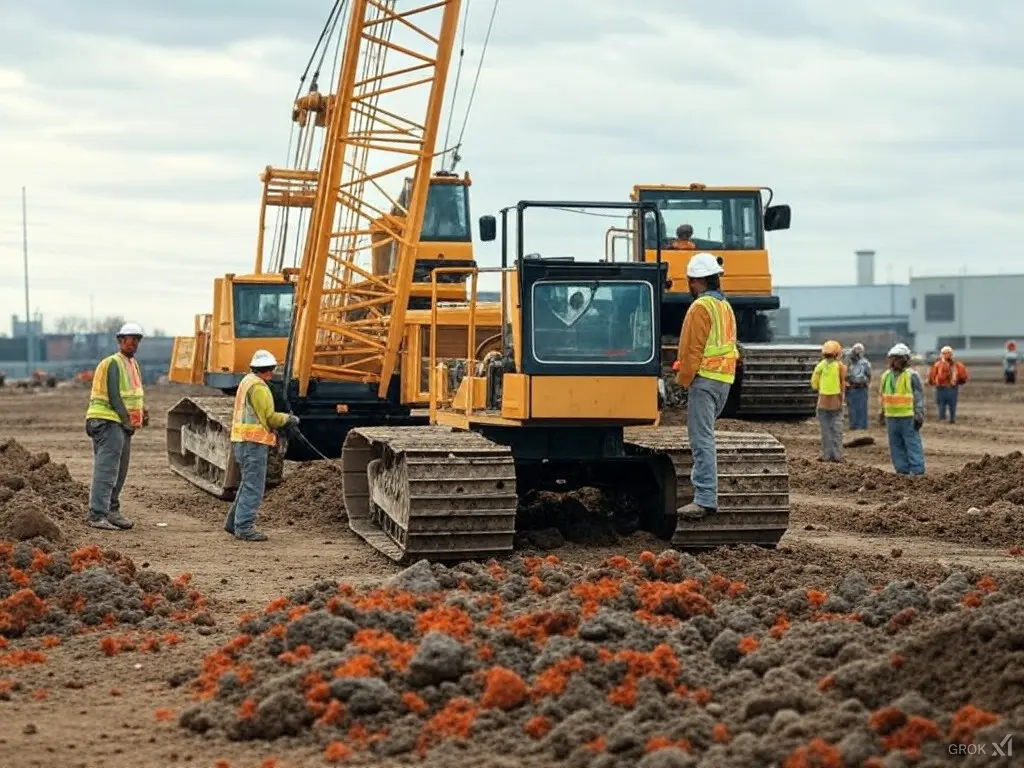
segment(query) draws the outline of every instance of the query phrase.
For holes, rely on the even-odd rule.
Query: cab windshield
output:
[[[233,298],[234,326],[236,338],[258,338],[287,337],[290,333],[294,294],[294,286],[290,284],[281,284],[235,283],[233,287]]]
[[[539,281],[532,286],[533,354],[538,363],[577,364],[628,364],[647,363],[654,358],[656,348],[653,327],[653,292],[650,283],[638,281],[603,281],[598,282]]]
[[[427,242],[469,242],[471,238],[468,203],[468,189],[465,184],[457,183],[432,181],[429,188],[420,240]]]
[[[663,249],[726,250],[762,250],[764,245],[761,198],[759,192],[728,192],[700,190],[641,190],[639,196],[640,201],[653,201],[657,204],[660,223],[660,232],[653,214],[648,213],[645,218],[645,238],[650,248],[660,235]],[[677,230],[682,225],[688,225],[693,231],[688,243],[677,238]]]

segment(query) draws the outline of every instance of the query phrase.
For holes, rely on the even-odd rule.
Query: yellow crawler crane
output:
[[[271,382],[277,407],[300,415],[303,440],[283,440],[268,473],[268,486],[280,482],[284,456],[297,460],[339,456],[348,429],[369,424],[427,424],[428,358],[460,354],[466,343],[470,311],[465,299],[465,271],[432,280],[431,273],[439,264],[474,266],[468,203],[469,176],[430,171],[436,155],[437,132],[460,8],[459,0],[442,0],[396,3],[392,0],[337,1],[325,30],[344,29],[334,94],[322,94],[314,87],[296,100],[292,119],[302,129],[295,162],[308,166],[316,139],[321,141],[319,169],[265,169],[255,276],[225,276],[215,291],[215,309],[209,322],[198,320],[194,337],[183,337],[173,365],[176,380],[215,386],[230,396],[247,369],[252,345],[240,339],[237,291],[257,286],[256,311],[263,307],[266,292],[280,292],[288,310],[275,312],[275,333],[254,339],[285,361],[283,375]],[[223,397],[185,397],[168,412],[167,451],[172,470],[210,493],[228,499],[239,481],[229,439],[232,401]],[[496,304],[473,307],[480,355],[500,341],[499,308]],[[298,210],[298,218],[275,230],[274,254],[264,274],[264,234],[267,209]],[[298,268],[284,268],[285,233],[303,244]],[[427,307],[434,295],[447,302],[432,313]]]
[[[510,267],[508,256],[508,209],[502,211],[502,345],[481,359],[474,354],[474,306],[479,268],[470,268],[470,331],[465,360],[458,366],[430,357],[430,425],[401,427],[357,427],[348,432],[342,453],[344,503],[352,530],[391,559],[400,562],[422,557],[439,560],[483,557],[512,551],[518,503],[533,491],[596,487],[635,501],[645,527],[687,549],[746,543],[774,546],[788,528],[789,479],[784,446],[770,434],[718,433],[719,511],[700,521],[678,519],[676,509],[692,500],[691,459],[685,428],[651,428],[659,418],[660,321],[665,279],[664,262],[611,263],[524,256],[524,212],[529,208],[650,209],[643,203],[521,202],[515,207],[516,255]],[[497,222],[487,215],[480,220],[481,240],[495,240]],[[438,332],[436,303],[432,309],[431,337]]]

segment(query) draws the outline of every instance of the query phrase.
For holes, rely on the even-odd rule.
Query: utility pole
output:
[[[22,186],[23,242],[24,283],[25,301],[26,337],[26,355],[27,377],[31,378],[34,366],[34,337],[30,307],[29,278],[28,244],[27,229],[27,198],[26,187]]]

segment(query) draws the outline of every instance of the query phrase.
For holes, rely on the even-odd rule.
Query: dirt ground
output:
[[[1023,684],[1024,500],[1024,388],[973,380],[962,392],[958,424],[935,423],[933,405],[923,432],[928,476],[910,479],[893,476],[883,428],[871,427],[872,445],[847,449],[843,465],[817,463],[817,423],[722,424],[719,428],[768,430],[786,444],[791,472],[792,526],[776,551],[735,548],[681,559],[648,534],[636,534],[611,546],[563,545],[546,552],[528,551],[493,565],[401,573],[400,588],[384,601],[374,587],[400,570],[348,532],[336,473],[327,465],[287,466],[285,485],[269,493],[259,524],[271,540],[257,545],[237,542],[220,528],[227,505],[196,490],[166,469],[164,412],[185,390],[166,386],[146,390],[153,424],[137,434],[122,502],[136,528],[128,532],[94,531],[81,524],[93,458],[84,427],[84,389],[0,392],[0,526],[28,525],[34,508],[62,529],[51,550],[40,538],[6,551],[8,573],[0,581],[0,766],[303,766],[334,761],[366,765],[410,764],[425,759],[476,765],[721,766],[905,765],[970,764],[944,746],[995,721],[1004,734],[1024,726]],[[413,684],[426,645],[442,657],[458,637],[476,654],[472,673]],[[933,680],[957,667],[955,644],[995,657],[1002,631],[1010,633],[995,673],[963,663],[972,680],[943,686]],[[220,676],[247,667],[258,685],[248,698],[239,693],[246,680],[210,684],[204,700],[195,693],[218,663]],[[391,660],[387,674],[356,673],[360,645]],[[313,715],[296,716],[281,686],[296,686],[300,670]],[[892,690],[861,691],[857,676],[893,677],[909,676]],[[624,611],[654,628],[632,647],[633,629],[616,623]],[[334,667],[330,698],[316,698],[310,679]],[[473,600],[497,601],[499,592],[507,613],[489,622]],[[305,627],[312,615],[352,630],[339,642],[325,626]],[[326,730],[362,706],[367,715],[331,735]],[[46,605],[11,600],[33,589]],[[825,632],[836,647],[808,651]],[[994,640],[975,650],[972,629]],[[642,705],[628,704],[631,686],[640,688]],[[479,714],[480,739],[464,741]],[[585,709],[594,694],[612,703]],[[584,635],[601,648],[580,651]],[[926,700],[907,700],[908,688]]]

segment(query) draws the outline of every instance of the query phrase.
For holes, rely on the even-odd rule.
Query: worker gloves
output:
[[[143,415],[142,424],[143,428],[149,426],[149,414],[148,410],[144,410]]]
[[[299,417],[293,414],[288,414],[288,420],[287,425],[296,427],[299,425],[300,421]]]
[[[923,418],[915,415],[914,420],[914,427],[915,431],[919,431],[923,425]]]

